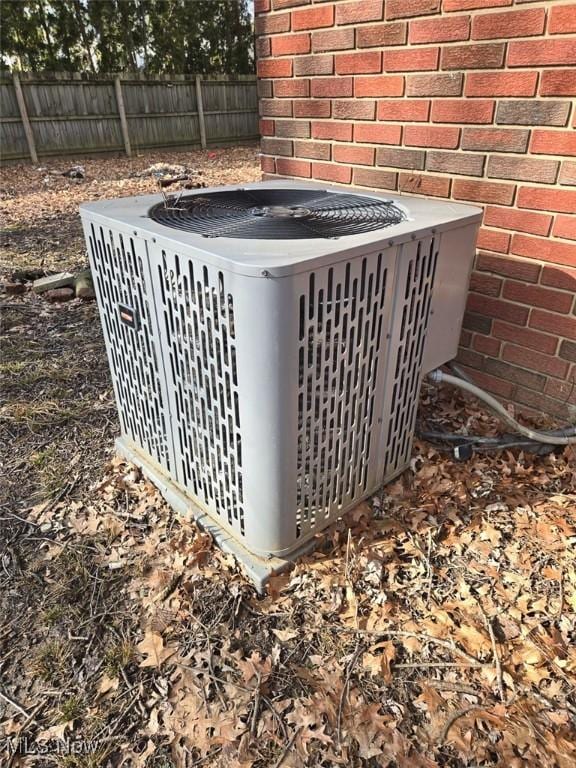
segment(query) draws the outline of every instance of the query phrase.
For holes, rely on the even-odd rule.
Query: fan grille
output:
[[[151,219],[165,226],[210,237],[218,237],[285,240],[334,238],[368,232],[395,225],[406,219],[404,211],[391,201],[344,193],[338,193],[314,189],[242,189],[191,195],[157,204],[148,212]]]

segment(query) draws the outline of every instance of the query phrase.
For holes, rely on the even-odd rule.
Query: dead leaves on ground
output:
[[[389,486],[382,498],[358,507],[348,517],[351,534],[342,523],[329,531],[320,549],[298,563],[292,573],[274,578],[267,597],[258,599],[230,557],[213,548],[209,538],[190,524],[175,520],[152,487],[121,460],[114,460],[105,481],[98,484],[92,506],[69,502],[31,513],[36,524],[60,526],[61,533],[79,544],[87,537],[100,536],[99,562],[107,569],[130,574],[123,588],[134,613],[135,662],[118,674],[102,673],[94,683],[92,707],[101,714],[136,692],[137,700],[103,765],[155,766],[160,758],[178,768],[200,761],[215,768],[263,768],[267,766],[376,766],[405,768],[447,766],[571,767],[575,764],[576,654],[574,643],[576,601],[574,459],[571,449],[534,460],[524,456],[478,457],[465,464],[454,464],[422,443],[412,471]],[[44,544],[45,557],[56,557],[54,545]]]

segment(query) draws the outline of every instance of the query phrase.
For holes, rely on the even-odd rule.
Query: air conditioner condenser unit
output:
[[[119,452],[140,466],[177,510],[190,513],[240,560],[258,586],[307,548],[316,533],[404,470],[410,461],[421,376],[456,356],[481,209],[416,197],[385,195],[362,190],[277,180],[240,186],[207,189],[166,200],[157,195],[86,203],[81,211],[120,421]]]

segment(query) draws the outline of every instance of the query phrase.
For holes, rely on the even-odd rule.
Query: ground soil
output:
[[[412,465],[400,478],[327,532],[314,554],[302,560],[290,574],[273,579],[267,596],[260,598],[229,556],[222,555],[192,523],[177,519],[139,472],[112,455],[118,426],[95,302],[78,300],[52,304],[28,290],[20,296],[2,294],[0,445],[2,465],[0,520],[0,764],[92,768],[99,766],[329,767],[537,766],[575,766],[576,488],[575,454],[571,447],[536,456],[508,450],[457,461],[445,450],[416,440]],[[2,168],[0,186],[3,234],[2,281],[11,282],[14,271],[78,269],[87,264],[77,209],[81,201],[155,191],[155,179],[135,175],[156,162],[185,164],[206,184],[248,182],[260,177],[255,146],[203,152],[151,153],[138,158],[52,159],[42,171],[26,164]],[[425,390],[421,401],[420,424],[494,435],[499,423],[451,390]],[[82,163],[86,178],[79,183],[54,173]]]

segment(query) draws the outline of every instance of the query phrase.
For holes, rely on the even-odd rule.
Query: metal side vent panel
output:
[[[172,470],[169,417],[163,384],[164,376],[157,343],[157,330],[153,303],[149,294],[147,267],[143,261],[145,250],[144,244],[110,229],[91,224],[86,232],[106,345],[109,358],[121,425],[123,433],[168,471]]]
[[[377,399],[382,388],[382,344],[385,338],[392,279],[388,261],[382,252],[310,274],[307,291],[299,296],[299,360],[297,467],[297,535],[301,537],[324,525],[327,518],[338,515],[339,510],[365,495],[372,480],[372,469],[378,449],[380,403]]]
[[[385,415],[384,480],[388,480],[405,468],[410,458],[421,380],[421,365],[431,303],[433,283],[438,255],[438,244],[436,238],[427,238],[404,246],[399,253],[396,297],[392,332],[391,349],[386,387],[388,399]]]
[[[152,267],[157,288],[158,313],[161,331],[165,335],[168,388],[172,406],[175,451],[177,463],[176,472],[178,480],[205,509],[232,526],[239,535],[245,535],[241,428],[240,422],[236,348],[236,333],[233,296],[226,289],[224,274],[215,268],[196,263],[175,253],[163,251],[153,259]]]

